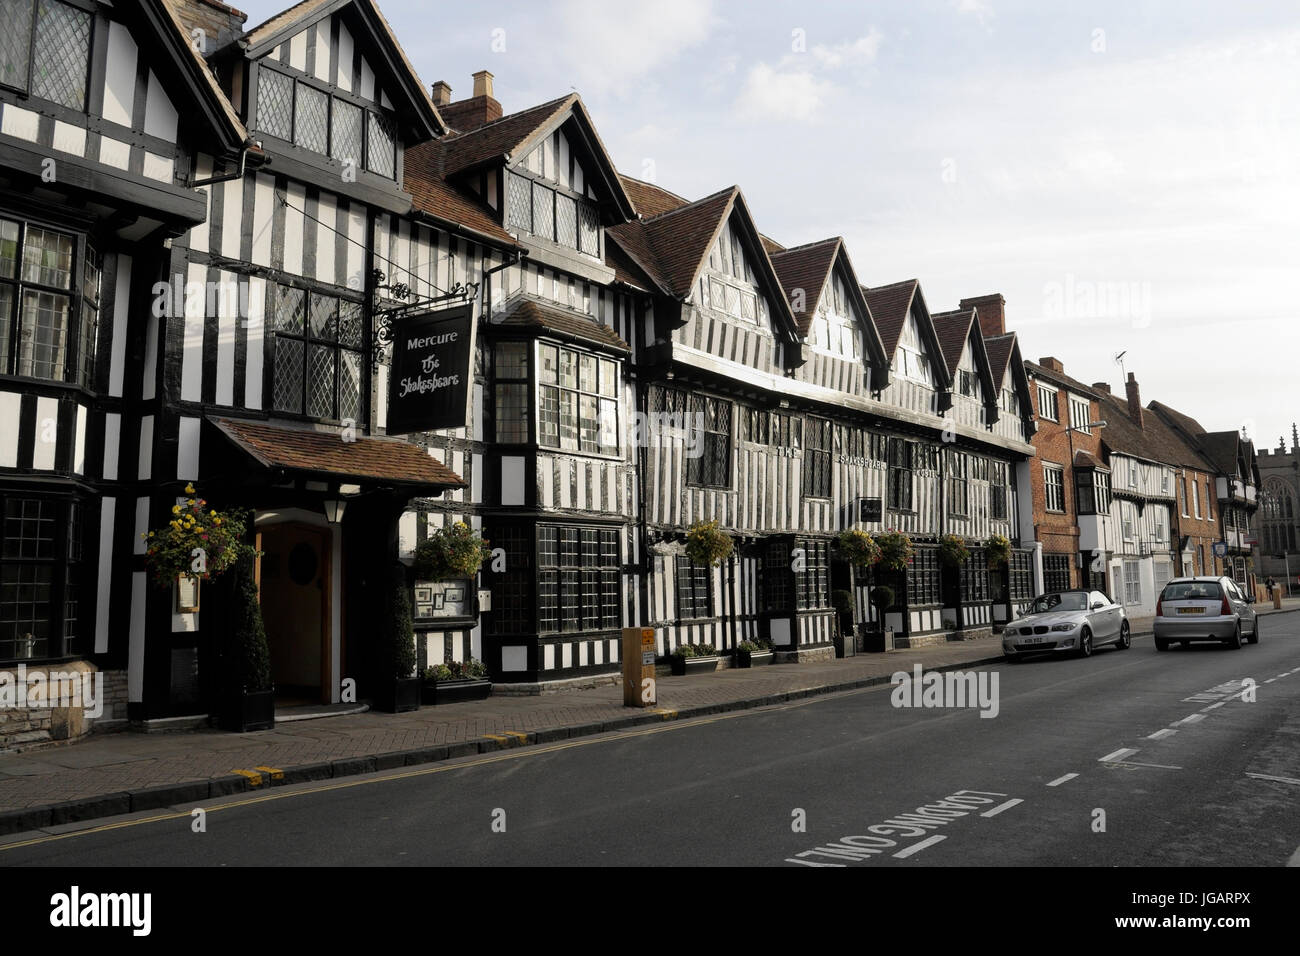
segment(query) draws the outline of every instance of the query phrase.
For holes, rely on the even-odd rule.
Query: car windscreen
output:
[[[1219,585],[1215,582],[1178,582],[1167,584],[1161,596],[1163,600],[1218,600],[1222,597]]]
[[[1084,610],[1086,603],[1086,595],[1079,592],[1055,593],[1042,595],[1035,599],[1031,605],[1029,613],[1040,613],[1062,611],[1071,611]]]

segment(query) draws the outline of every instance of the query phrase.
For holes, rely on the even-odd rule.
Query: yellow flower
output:
[[[155,536],[155,532],[151,531],[147,533],[149,538],[153,538]]]
[[[213,517],[213,524],[218,527],[221,523],[221,517]]]
[[[181,510],[180,505],[174,505],[172,508],[172,514],[179,514]]]
[[[196,532],[201,533],[205,530],[202,526],[198,526],[195,530]]]
[[[191,494],[191,495],[195,493],[195,489],[192,483],[187,483],[184,490],[186,494]]]

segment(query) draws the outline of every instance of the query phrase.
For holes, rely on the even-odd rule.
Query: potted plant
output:
[[[837,630],[835,641],[836,656],[840,658],[856,656],[856,640],[854,624],[855,599],[852,591],[840,589],[832,592],[832,604],[836,610]]]
[[[731,537],[720,529],[718,520],[696,522],[691,525],[686,534],[686,556],[697,565],[708,567],[719,565],[732,555],[734,547]]]
[[[464,522],[455,522],[435,531],[414,549],[412,567],[417,580],[436,581],[456,580],[475,577],[482,564],[492,556],[487,542]]]
[[[882,552],[876,566],[888,572],[903,572],[913,560],[915,549],[909,535],[892,529],[876,535],[875,540]]]
[[[714,646],[710,644],[683,644],[678,647],[670,658],[672,673],[677,676],[683,676],[701,673],[710,673],[716,670],[719,660]]]
[[[235,567],[241,556],[253,550],[245,542],[247,516],[238,510],[220,511],[210,508],[206,500],[198,497],[193,484],[186,484],[184,491],[189,497],[171,508],[172,516],[166,526],[141,533],[145,543],[145,563],[156,586],[170,588],[181,578],[190,577],[202,581],[216,578]]]
[[[737,645],[735,653],[735,667],[748,668],[771,664],[775,655],[766,641],[756,641],[744,640]]]
[[[405,568],[397,563],[384,591],[380,616],[374,691],[371,698],[376,709],[391,713],[401,713],[419,709],[422,679],[415,675],[416,665],[415,639],[405,578]]]
[[[867,634],[865,647],[868,651],[883,652],[892,650],[892,638],[890,634],[885,628],[883,619],[886,610],[894,605],[895,595],[890,587],[882,585],[874,588],[870,591],[868,597],[871,604],[877,611],[875,629]]]
[[[970,552],[963,538],[955,534],[944,534],[939,538],[938,549],[938,556],[941,563],[950,568],[959,567],[969,560]]]
[[[480,660],[472,659],[462,662],[451,662],[427,667],[424,673],[421,695],[421,704],[433,705],[485,699],[491,694],[492,684],[486,666]]]
[[[988,568],[995,569],[1009,564],[1011,553],[1011,543],[1009,539],[1002,535],[995,534],[990,537],[985,544],[988,560]]]
[[[229,640],[222,653],[222,681],[224,685],[218,721],[225,729],[241,732],[270,729],[275,726],[275,709],[269,647],[263,622],[254,574],[255,551],[249,546],[239,550],[232,575],[229,604],[230,624]]]

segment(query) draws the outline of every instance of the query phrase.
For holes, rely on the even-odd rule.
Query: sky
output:
[[[762,231],[787,246],[843,235],[860,281],[871,286],[917,277],[932,312],[953,308],[960,298],[1000,291],[1025,360],[1054,356],[1079,381],[1108,381],[1121,395],[1124,371],[1135,373],[1144,404],[1156,399],[1191,415],[1210,431],[1245,427],[1258,446],[1272,448],[1300,416],[1300,296],[1294,288],[1300,253],[1300,5],[1291,0],[1252,2],[1094,0],[1077,5],[1031,0],[909,0],[847,3],[695,0],[450,3],[422,0],[378,0],[424,83],[447,80],[456,100],[470,95],[474,70],[492,71],[496,96],[508,113],[578,90],[619,170],[693,199],[737,183]],[[235,0],[253,26],[288,5],[288,0]]]

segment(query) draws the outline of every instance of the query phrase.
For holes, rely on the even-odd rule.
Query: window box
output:
[[[739,668],[749,668],[771,664],[774,659],[774,652],[770,649],[750,651],[738,648],[735,653],[735,666]]]
[[[467,679],[435,680],[425,678],[422,683],[420,701],[422,705],[435,705],[482,700],[490,696],[493,685],[491,679]]]
[[[671,671],[674,676],[690,676],[705,673],[712,673],[716,670],[720,660],[720,656],[686,657],[675,654],[670,658]]]

